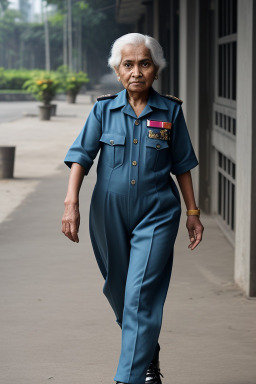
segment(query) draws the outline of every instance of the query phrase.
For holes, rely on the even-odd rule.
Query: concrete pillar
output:
[[[199,114],[198,108],[199,104],[199,0],[180,0],[180,11],[179,9],[180,18],[179,35],[180,39],[179,62],[179,96],[184,102],[183,109],[195,151],[198,157],[199,130],[198,132],[199,120],[198,121]],[[198,167],[193,172],[193,177],[195,193],[198,202],[198,174],[199,176]]]
[[[153,5],[153,36],[158,42],[159,40],[159,0],[154,0]],[[161,93],[161,73],[159,76],[159,79],[154,82],[154,88],[157,92]]]
[[[216,48],[215,21],[215,14],[214,3],[209,0],[200,0],[199,21],[200,30],[199,45],[199,71],[200,75],[198,80],[199,84],[199,137],[198,135],[199,150],[199,207],[207,213],[211,213],[212,198],[217,194],[213,190],[212,186],[216,186],[216,180],[214,184],[215,168],[214,169],[215,160],[214,156],[216,155],[211,143],[211,137],[213,122],[213,109],[215,82],[216,73],[215,72],[215,52]]]
[[[159,0],[154,0],[153,5],[153,18],[154,16],[153,25],[153,37],[157,40],[159,41]]]
[[[237,132],[236,165],[237,169],[236,176],[236,228],[235,251],[235,280],[248,296],[256,296],[256,173],[255,167],[256,156],[255,152],[256,140],[255,128],[256,120],[256,113],[255,109],[256,95],[256,40],[255,42],[256,5],[253,0],[238,0],[238,22],[237,61]]]

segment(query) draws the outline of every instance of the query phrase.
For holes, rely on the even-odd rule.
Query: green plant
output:
[[[48,105],[54,97],[57,91],[59,86],[59,82],[56,76],[51,75],[46,73],[44,73],[39,77],[38,75],[24,83],[23,88],[27,89],[28,92],[33,94],[37,99],[43,102],[43,104]]]
[[[66,79],[66,92],[70,92],[73,93],[78,94],[83,84],[88,83],[89,81],[89,80],[86,73],[82,72],[78,72],[80,73],[69,73]]]
[[[89,82],[89,79],[86,73],[81,71],[77,73],[73,72],[69,72],[67,67],[66,66],[62,66],[57,69],[56,75],[58,78],[60,83],[60,87],[63,92],[69,93],[78,94],[82,86],[83,85]]]
[[[0,89],[7,89],[18,90],[22,89],[23,84],[29,79],[31,78],[31,71],[22,69],[16,70],[18,69],[14,69],[8,70],[2,67],[0,69]]]
[[[0,67],[0,89],[5,89],[6,85],[6,80],[4,74],[4,68],[2,67]]]

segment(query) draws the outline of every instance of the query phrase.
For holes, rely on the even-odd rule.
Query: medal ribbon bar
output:
[[[159,128],[170,129],[172,128],[172,123],[170,122],[163,122],[159,121],[147,120],[147,127],[155,128]]]

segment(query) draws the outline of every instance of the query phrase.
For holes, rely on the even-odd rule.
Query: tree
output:
[[[50,47],[49,34],[48,21],[47,8],[47,4],[45,4],[43,0],[41,0],[42,11],[43,15],[44,23],[45,41],[45,68],[48,72],[50,69]]]
[[[72,41],[72,50],[69,43],[69,56],[73,57],[72,65],[75,70],[83,70],[89,73],[90,79],[95,79],[95,81],[107,71],[107,58],[112,42],[121,35],[129,31],[129,26],[123,25],[118,25],[115,19],[115,2],[112,0],[90,0],[84,1],[80,0],[47,0],[49,4],[56,4],[59,12],[64,16],[63,39],[63,58],[65,57],[66,47],[65,41],[67,35],[65,35],[66,25],[65,18],[67,14],[67,1],[72,5],[72,35],[70,27],[69,32],[69,41]]]
[[[6,8],[0,19],[0,66],[12,67],[17,60],[19,60],[19,49],[17,49],[19,42],[20,25],[22,21],[20,13],[15,10]]]
[[[9,5],[9,0],[0,0],[0,15],[5,12]]]
[[[44,0],[46,5],[55,5],[55,8],[48,15],[49,52],[51,69],[56,69],[63,64],[73,68],[74,71],[84,71],[88,73],[91,83],[96,82],[103,74],[107,72],[107,58],[112,42],[121,35],[129,31],[129,26],[123,25],[118,25],[115,20],[115,7],[114,0],[90,0],[84,1],[80,0]],[[27,23],[18,12],[7,7],[3,12],[3,6],[7,4],[5,0],[0,0],[0,7],[1,11],[0,20],[0,66],[4,66],[7,68],[33,68],[44,69],[46,57],[45,52],[45,38],[44,23]],[[70,18],[69,39],[67,32],[68,1],[69,1],[71,6]],[[70,43],[68,47],[68,39]]]

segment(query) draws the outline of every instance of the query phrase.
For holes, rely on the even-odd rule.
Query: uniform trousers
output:
[[[114,380],[131,384],[144,384],[147,369],[158,347],[158,340],[162,322],[163,308],[170,280],[173,261],[173,249],[178,229],[180,217],[180,207],[176,194],[165,191],[142,196],[124,195],[102,190],[101,186],[96,184],[92,198],[90,212],[90,233],[93,247],[98,264],[105,281],[103,291],[110,303],[115,313],[117,323],[122,327],[122,344],[118,367]]]

